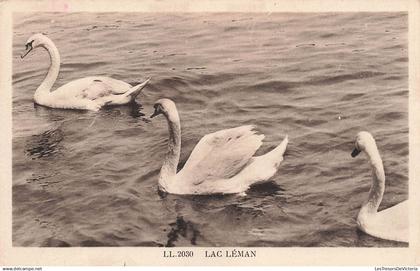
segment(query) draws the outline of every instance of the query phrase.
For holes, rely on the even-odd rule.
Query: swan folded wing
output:
[[[382,239],[404,242],[408,242],[409,237],[408,226],[408,201],[406,201],[381,211],[377,213],[370,214],[366,217],[361,229],[368,234]]]
[[[195,185],[197,185],[205,181],[212,180],[229,179],[238,173],[247,165],[251,158],[259,148],[261,146],[264,135],[256,133],[253,126],[249,125],[220,131],[204,136],[196,146],[190,156],[183,168],[179,173],[182,178],[187,180]]]
[[[111,95],[113,94],[113,88],[108,84],[107,84],[101,80],[97,79],[96,79],[92,81],[90,85],[85,88],[80,94],[80,97],[83,98],[91,100],[96,100],[96,99]]]
[[[405,237],[399,240],[401,240],[405,238],[408,239],[408,231],[407,233],[409,223],[408,218],[409,218],[408,209],[408,201],[404,201],[385,210],[383,210],[376,214],[379,220],[377,223],[384,229],[384,235],[392,235],[394,234],[400,237]],[[389,238],[392,239],[394,238]]]

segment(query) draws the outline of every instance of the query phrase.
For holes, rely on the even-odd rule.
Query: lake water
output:
[[[385,194],[380,209],[387,208],[408,198],[408,88],[407,13],[401,13],[154,13],[18,13],[14,15],[13,70],[13,246],[276,246],[405,246],[405,244],[377,239],[356,230],[356,217],[360,206],[367,197],[371,181],[371,171],[365,153],[353,159],[350,155],[357,132],[367,130],[375,136],[383,160],[387,179]],[[266,137],[258,154],[270,150],[288,134],[290,141],[283,163],[270,182],[253,187],[245,196],[189,196],[163,195],[157,192],[157,181],[168,138],[167,123],[163,117],[149,119],[155,101],[163,96],[176,101],[182,123],[182,144],[181,167],[202,135],[219,130],[253,123]],[[47,53],[40,48],[21,60],[20,55],[29,36],[39,32],[47,33],[61,53],[61,70],[54,88],[77,78],[93,75],[106,75],[134,84],[152,76],[152,81],[137,98],[137,104],[89,112],[51,109],[33,105],[33,94],[47,72],[49,61]]]

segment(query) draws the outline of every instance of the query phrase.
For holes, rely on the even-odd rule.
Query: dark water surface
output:
[[[403,13],[370,13],[242,14],[94,13],[64,14],[52,13],[20,14],[14,16],[13,65],[13,246],[336,246],[405,246],[400,243],[370,237],[356,229],[356,216],[361,205],[367,197],[371,179],[371,171],[365,155],[352,159],[350,155],[357,132],[367,130],[374,134],[383,159],[387,178],[386,190],[380,209],[390,207],[408,197],[408,88],[407,15]],[[246,196],[194,196],[158,195],[157,179],[168,139],[167,124],[162,116],[149,121],[153,103],[162,96],[173,99],[177,104],[183,129],[181,163],[185,162],[195,145],[203,135],[222,129],[254,123],[266,138],[259,154],[276,146],[288,133],[290,141],[284,162],[271,182],[252,188]],[[19,56],[29,35],[43,31],[56,43],[61,55],[61,71],[55,87],[78,78],[93,75],[106,75],[132,83],[139,82],[152,75],[152,80],[133,105],[105,109],[97,113],[51,109],[33,105],[33,95],[49,66],[48,55],[40,48],[22,61]]]

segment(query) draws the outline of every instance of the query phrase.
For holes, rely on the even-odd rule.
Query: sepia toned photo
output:
[[[72,10],[70,5],[59,2],[54,8],[40,11],[21,10],[10,13],[10,111],[11,123],[10,192],[10,245],[14,249],[48,248],[67,253],[63,248],[85,248],[88,254],[105,249],[155,249],[162,259],[169,258],[258,258],[264,254],[260,249],[284,249],[290,253],[299,249],[344,248],[413,249],[418,245],[417,230],[409,226],[419,220],[410,216],[419,204],[410,204],[413,148],[418,136],[409,121],[413,91],[410,86],[409,14],[408,10],[372,11],[292,11],[260,12],[227,10],[217,11],[160,10],[94,11]],[[121,256],[119,263],[126,265],[126,258]]]

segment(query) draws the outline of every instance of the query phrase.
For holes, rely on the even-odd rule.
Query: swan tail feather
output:
[[[277,161],[276,163],[283,161],[283,156],[286,150],[288,143],[288,135],[286,135],[282,142],[276,147],[267,153],[259,157],[263,157],[268,159],[272,159],[272,161]]]
[[[148,84],[151,79],[150,77],[142,83],[135,86],[131,88],[125,93],[122,95],[125,97],[130,97],[132,101],[133,100],[139,95],[144,87]]]
[[[288,135],[286,135],[282,142],[274,149],[278,154],[279,156],[283,156],[286,150],[286,148],[288,144]]]

